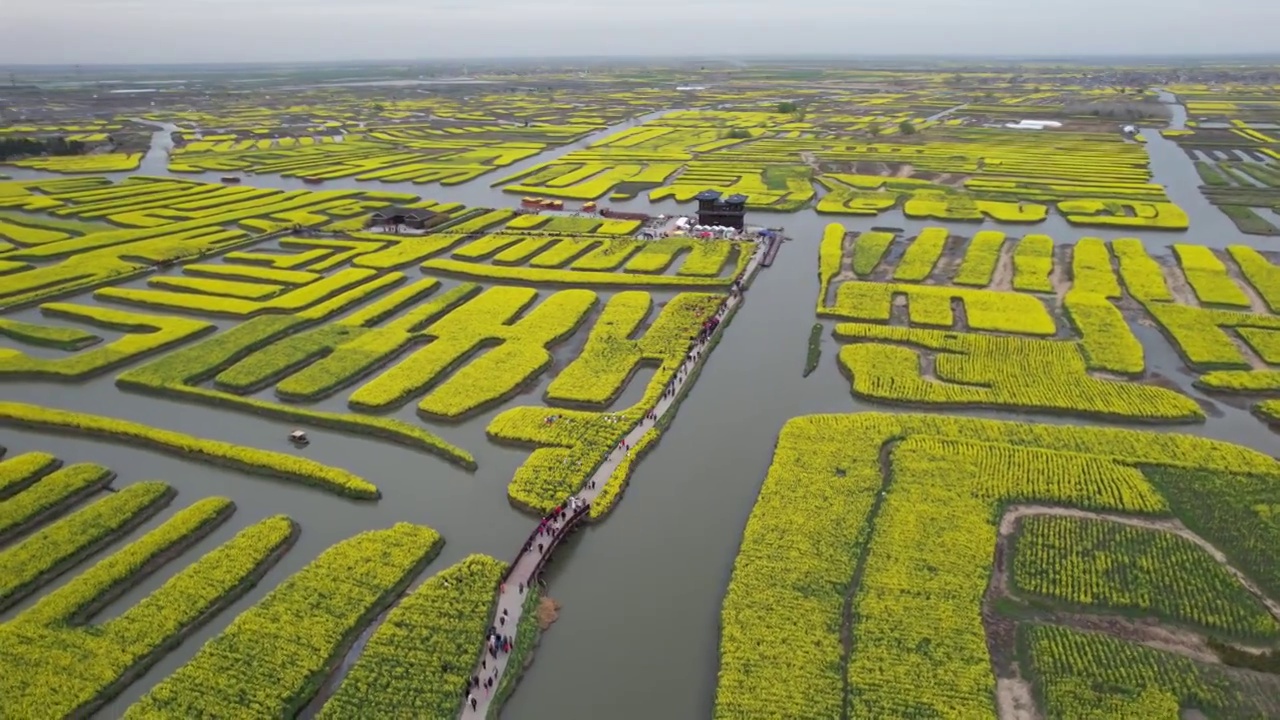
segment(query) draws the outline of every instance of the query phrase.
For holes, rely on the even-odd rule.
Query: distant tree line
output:
[[[78,155],[84,153],[86,144],[77,140],[69,141],[60,136],[51,138],[40,139],[36,138],[8,138],[0,139],[0,159],[7,159],[13,157],[40,155]]]

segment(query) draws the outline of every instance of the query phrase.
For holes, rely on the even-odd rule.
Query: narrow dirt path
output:
[[[1178,303],[1192,307],[1200,307],[1201,305],[1198,298],[1192,289],[1184,273],[1173,256],[1165,258],[1163,257],[1158,260],[1168,288]]]
[[[1280,605],[1232,565],[1221,551],[1174,518],[1150,518],[1097,512],[1058,506],[1026,504],[1010,506],[1000,520],[992,571],[982,605],[983,624],[996,678],[997,715],[1000,720],[1042,720],[1043,716],[1036,704],[1031,683],[1023,674],[1014,646],[1016,632],[1019,621],[999,614],[994,608],[1001,598],[1018,598],[1010,589],[1009,557],[1012,539],[1022,519],[1031,516],[1056,516],[1105,521],[1177,534],[1201,547],[1262,602],[1272,615],[1280,619]],[[1154,619],[1145,620],[1115,615],[1044,611],[1037,620],[1089,632],[1103,633],[1159,650],[1174,653],[1200,662],[1222,665],[1221,660],[1208,644],[1205,634],[1164,624]],[[1265,649],[1237,645],[1241,650],[1259,651]]]
[[[998,531],[1001,541],[1007,542],[1006,537],[1011,535],[1020,519],[1032,515],[1050,515],[1109,521],[1130,526],[1171,532],[1194,543],[1203,549],[1230,573],[1261,602],[1276,619],[1280,621],[1280,603],[1272,599],[1255,583],[1232,565],[1227,557],[1215,546],[1188,528],[1177,518],[1148,518],[1126,515],[1097,512],[1065,507],[1029,504],[1009,506],[1001,520]],[[1007,593],[1007,581],[1003,586]]]
[[[532,583],[537,582],[534,572],[553,549],[548,541],[522,550],[514,562],[507,580],[501,587],[491,623],[500,634],[513,636],[522,617],[525,594]],[[726,326],[724,319],[740,305],[745,294],[739,293],[728,298],[715,315],[721,322],[711,337],[696,346],[680,367],[672,382],[674,391],[659,401],[654,410],[657,420],[645,418],[624,437],[628,446],[633,446],[671,410],[697,368],[704,362],[709,344]],[[630,451],[614,450],[573,498],[592,503],[603,490],[609,478]],[[507,671],[509,654],[499,653],[495,659],[483,648],[481,657],[473,672],[482,682],[488,678],[494,678],[493,688],[497,688]],[[476,701],[475,707],[464,701],[459,717],[465,720],[476,720],[488,717],[495,692],[481,688],[471,692]],[[766,246],[760,244],[740,277],[750,278],[759,266]],[[564,521],[549,523],[554,533],[564,528]]]
[[[1001,246],[995,270],[987,289],[999,291],[1012,291],[1012,281],[1014,274],[1013,251],[1016,244],[1007,240]]]

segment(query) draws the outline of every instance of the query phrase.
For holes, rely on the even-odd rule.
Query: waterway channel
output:
[[[715,689],[720,606],[742,530],[769,462],[777,432],[789,418],[812,413],[896,410],[854,400],[836,365],[829,336],[818,372],[801,377],[817,291],[817,247],[824,225],[837,219],[850,228],[896,227],[910,234],[939,222],[907,220],[898,212],[874,218],[832,218],[809,210],[789,215],[750,213],[749,223],[783,226],[795,240],[784,245],[774,266],[762,272],[657,449],[641,463],[622,502],[608,520],[575,536],[556,557],[547,574],[549,594],[562,604],[560,619],[544,637],[529,672],[502,715],[515,720],[691,720],[709,717]],[[433,572],[473,552],[509,559],[525,540],[534,520],[507,505],[506,484],[526,452],[496,446],[485,439],[483,429],[499,407],[457,425],[433,425],[443,436],[475,453],[480,470],[469,474],[428,455],[380,441],[315,429],[307,457],[355,470],[381,487],[385,498],[377,503],[345,501],[318,491],[97,441],[0,429],[0,443],[14,451],[46,449],[69,461],[100,461],[120,473],[118,484],[161,477],[179,489],[177,508],[209,495],[227,495],[239,505],[230,522],[106,609],[102,619],[137,602],[192,559],[258,519],[286,512],[303,527],[299,542],[256,588],[171,653],[99,714],[113,718],[275,585],[327,547],[364,529],[405,521],[431,525],[448,539]],[[100,413],[252,446],[282,449],[290,424],[254,416],[119,392],[109,376],[80,385],[13,383],[0,388],[4,398]],[[981,228],[1047,233],[1063,244],[1084,237],[1142,237],[1154,253],[1171,242],[1262,245],[1240,232],[1200,196],[1191,160],[1173,143],[1144,130],[1156,178],[1193,219],[1188,232],[1116,232],[1073,228],[1056,216],[1041,225],[950,224],[953,233],[966,236]],[[1207,424],[1158,430],[1190,432],[1277,452],[1278,438],[1244,410],[1215,403]],[[516,199],[482,180],[459,187],[329,181],[324,186],[401,190],[473,205],[508,206]],[[1193,391],[1173,349],[1155,332],[1139,328],[1151,367],[1201,400],[1215,402]],[[160,129],[140,172],[163,176],[166,129]],[[1088,424],[1058,417],[970,411],[962,414]],[[254,176],[248,183],[287,188],[304,187],[299,180]],[[608,204],[670,212],[682,206],[638,200]],[[538,401],[548,381],[544,380],[503,407]],[[648,375],[641,375],[615,407],[633,403]],[[319,404],[318,409],[340,410],[347,392]],[[616,128],[552,152],[557,155],[585,145]],[[395,416],[415,422],[411,404]],[[129,535],[134,538],[159,524],[158,518]],[[4,621],[31,602],[0,614]],[[15,177],[48,175],[17,170]],[[75,302],[96,302],[86,293]]]

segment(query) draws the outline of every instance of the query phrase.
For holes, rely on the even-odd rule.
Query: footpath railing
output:
[[[584,503],[567,517],[562,527],[548,539],[543,541],[545,548],[528,577],[520,579],[527,585],[532,584],[545,566],[551,555],[560,542],[571,534],[588,514],[590,509],[590,503]],[[522,548],[508,568],[501,581],[504,584],[508,582],[524,555],[534,549],[539,541],[541,527],[536,527],[530,534]]]
[[[775,233],[770,236],[764,255],[760,264],[764,267],[770,267],[772,264],[781,246],[783,239],[780,234]]]

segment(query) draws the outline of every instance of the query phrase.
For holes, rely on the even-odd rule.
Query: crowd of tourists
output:
[[[482,656],[480,672],[472,675],[468,681],[465,691],[466,701],[474,712],[478,702],[476,694],[482,687],[487,698],[497,685],[500,672],[497,660],[500,656],[509,654],[514,646],[514,637],[501,633],[491,625],[486,636],[486,656]],[[509,612],[504,608],[498,618],[500,624],[504,626]]]
[[[509,612],[504,608],[498,616],[499,627],[490,627],[486,643],[486,656],[482,656],[480,673],[471,676],[465,690],[466,702],[474,713],[478,705],[477,693],[483,688],[486,699],[496,685],[499,677],[498,659],[511,652],[513,638],[503,633]],[[536,530],[525,543],[516,562],[536,547],[539,559],[546,553],[576,514],[590,508],[590,502],[584,498],[572,496],[541,519]],[[717,330],[729,306],[729,301],[741,295],[743,288],[739,279],[730,285],[729,296],[702,325],[696,338],[690,341],[684,360],[663,391],[662,400],[673,398],[690,369],[698,360]],[[633,448],[624,436],[605,460],[611,460],[614,452],[620,451],[628,455]],[[657,408],[652,408],[647,412],[642,422],[656,422],[658,418]],[[524,580],[518,582],[518,593],[523,597],[526,587]],[[554,424],[560,415],[550,415],[545,420],[545,424]],[[592,477],[586,486],[590,490],[596,489],[596,481]],[[500,594],[505,594],[506,583],[500,587]],[[528,579],[531,584],[535,580],[536,571]],[[491,675],[489,660],[493,660]]]

